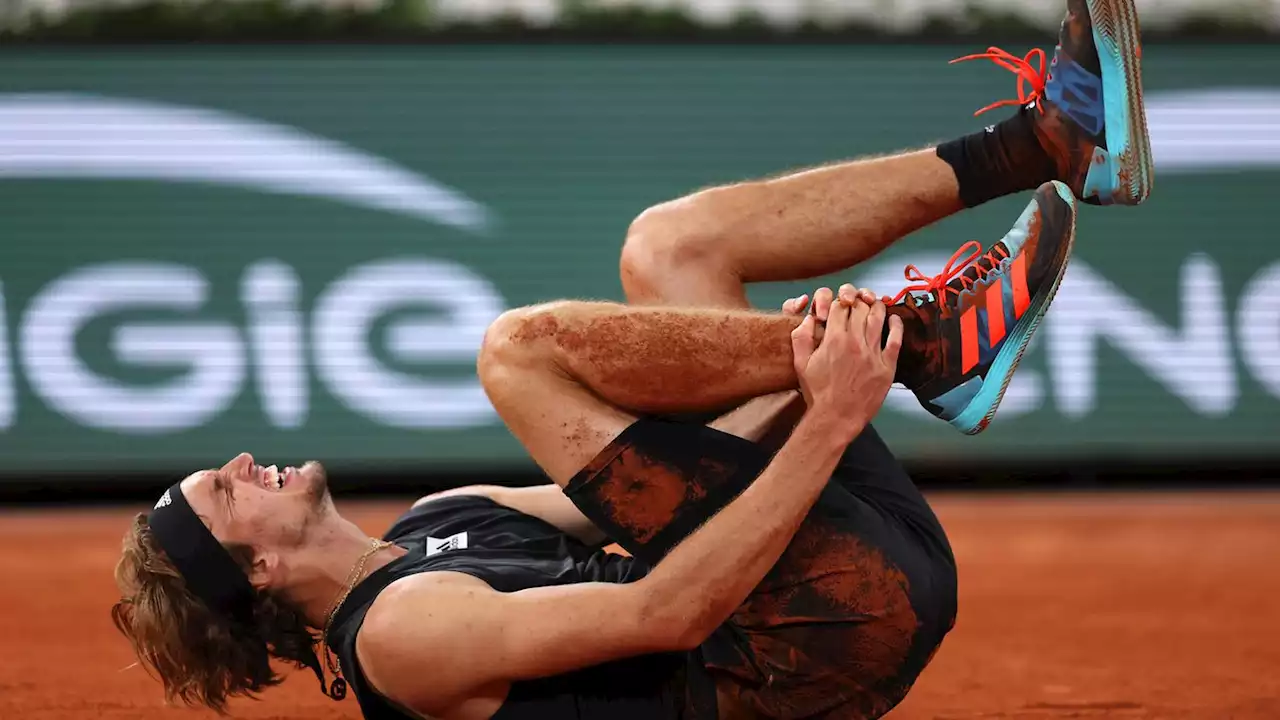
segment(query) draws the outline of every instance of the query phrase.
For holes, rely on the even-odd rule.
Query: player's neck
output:
[[[296,566],[290,569],[290,581],[284,594],[289,601],[302,611],[311,627],[322,628],[329,613],[342,595],[349,589],[348,582],[356,583],[407,552],[396,546],[379,549],[369,555],[374,540],[350,522],[344,520],[321,530],[300,552]],[[358,578],[352,577],[363,559],[363,568]]]

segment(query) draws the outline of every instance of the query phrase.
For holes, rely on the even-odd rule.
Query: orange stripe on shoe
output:
[[[970,307],[961,315],[962,374],[968,372],[977,365],[979,356],[979,344],[976,307]]]
[[[1002,280],[997,279],[986,291],[986,305],[988,324],[989,347],[993,347],[1003,339],[1006,331],[1004,319]]]
[[[1019,320],[1030,306],[1030,301],[1027,284],[1026,267],[1026,254],[1019,254],[1011,268],[1013,287],[1014,317]]]

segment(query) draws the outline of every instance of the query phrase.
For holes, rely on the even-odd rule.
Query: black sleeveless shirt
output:
[[[545,522],[477,496],[455,496],[429,502],[400,517],[384,537],[410,552],[376,571],[356,586],[336,615],[329,633],[329,644],[340,659],[344,675],[367,720],[405,720],[412,717],[373,691],[363,674],[355,656],[356,637],[369,608],[381,590],[400,578],[425,572],[447,571],[464,573],[480,579],[499,592],[512,592],[529,588],[587,582],[631,583],[649,572],[642,562],[588,547]],[[683,716],[685,668],[693,658],[680,652],[632,658],[550,678],[512,683],[507,699],[491,720],[675,720]],[[431,667],[419,669],[422,683],[431,683]]]

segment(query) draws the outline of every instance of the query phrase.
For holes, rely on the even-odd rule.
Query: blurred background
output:
[[[541,483],[535,469],[489,408],[472,367],[484,327],[505,308],[561,297],[621,299],[616,260],[629,221],[648,206],[697,188],[840,159],[914,148],[978,130],[1004,111],[974,119],[975,109],[1015,94],[1015,77],[987,63],[946,64],[995,43],[1016,54],[1053,47],[1065,0],[0,0],[0,502],[0,535],[18,544],[87,531],[88,520],[40,521],[42,511],[104,501],[117,521],[180,476],[250,449],[264,464],[324,460],[339,494],[406,497],[471,482]],[[894,392],[876,426],[933,495],[984,600],[1004,597],[1017,581],[980,575],[983,567],[1010,567],[1092,588],[1101,566],[1120,582],[1150,582],[1132,608],[1162,638],[1174,626],[1145,615],[1148,600],[1202,582],[1182,610],[1203,621],[1206,597],[1240,601],[1212,611],[1203,647],[1234,632],[1255,641],[1280,627],[1271,590],[1233,595],[1229,578],[1254,577],[1274,588],[1280,541],[1280,247],[1276,222],[1280,164],[1280,0],[1140,0],[1148,113],[1158,174],[1152,199],[1138,209],[1082,209],[1076,253],[1066,281],[988,433],[967,439],[925,415],[908,392]],[[922,231],[840,278],[893,295],[909,262],[936,273],[960,244],[1001,238],[1029,198],[1004,199]],[[1006,716],[1193,717],[1121,697],[1056,705],[1051,681],[1029,681],[1050,699],[1019,699]],[[1024,663],[997,667],[976,680],[960,656],[939,656],[958,672],[934,681],[935,697],[1035,668],[1037,643],[1028,635]],[[1280,686],[1268,684],[1195,717],[1280,717]],[[82,571],[108,583],[121,521],[90,537]],[[1280,676],[1277,654],[1263,643],[1236,654],[1250,659],[1236,683]],[[811,283],[756,287],[751,298],[764,308],[814,287]],[[1194,659],[1202,646],[1153,645],[1153,653],[1186,655],[1186,674],[1221,683]],[[1022,637],[1001,623],[1017,614],[987,605],[990,636]],[[940,700],[919,717],[971,717]],[[1122,602],[1105,583],[1087,602]],[[13,699],[3,717],[39,717]],[[84,716],[135,717],[96,704]],[[1093,625],[1105,655],[1114,626]],[[27,662],[60,658],[27,644]],[[124,658],[108,631],[100,652]],[[372,506],[364,517],[384,523],[390,510]],[[1077,565],[1082,546],[1104,559]],[[1053,610],[1079,621],[1079,605]]]
[[[1017,54],[1054,43],[1063,0],[574,2],[473,0],[368,2],[4,0],[0,68],[0,494],[33,496],[131,493],[246,449],[284,464],[323,457],[341,489],[392,490],[485,477],[530,482],[534,470],[488,406],[471,367],[484,328],[502,309],[563,296],[621,299],[616,258],[628,224],[645,207],[699,187],[839,159],[912,148],[973,131],[1004,111],[973,119],[975,109],[1015,94],[1015,78],[984,61],[949,67],[946,61],[996,43]],[[1280,170],[1280,1],[1143,0],[1146,92],[1160,185],[1148,205],[1123,211],[1085,209],[1069,278],[988,434],[964,439],[922,413],[909,393],[896,393],[878,424],[925,484],[1184,482],[1247,484],[1272,480],[1280,451],[1280,261],[1271,214]],[[999,239],[1028,199],[1014,196],[930,228],[842,277],[893,295],[909,262],[936,273],[960,243]],[[752,299],[769,308],[808,285],[758,287]]]

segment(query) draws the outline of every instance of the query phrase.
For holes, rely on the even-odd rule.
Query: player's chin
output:
[[[314,503],[318,505],[324,505],[329,496],[326,470],[318,461],[307,461],[300,469],[300,473]]]
[[[302,476],[309,482],[318,482],[322,484],[327,484],[327,473],[323,465],[319,461],[311,460],[304,463],[299,469]]]

